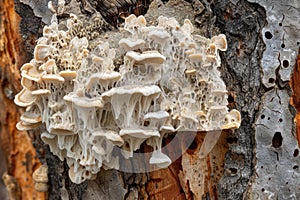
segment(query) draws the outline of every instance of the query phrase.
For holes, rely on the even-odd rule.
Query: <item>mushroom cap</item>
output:
[[[168,112],[164,111],[160,111],[156,112],[150,112],[144,115],[144,120],[151,119],[165,119],[169,117],[170,116]]]
[[[33,68],[36,68],[35,65],[34,65],[31,63],[26,63],[19,69],[22,71],[28,71]]]
[[[92,62],[96,64],[102,64],[104,60],[103,58],[95,55],[93,55],[92,58]]]
[[[160,28],[161,29],[154,29],[149,32],[148,35],[151,39],[158,41],[162,41],[167,39],[171,37],[169,33],[164,29]]]
[[[211,42],[215,44],[217,49],[221,50],[222,51],[226,51],[227,49],[227,43],[226,36],[224,34],[220,34],[217,36],[215,36],[211,38]]]
[[[52,54],[52,47],[48,45],[41,44],[37,44],[39,45],[36,45],[34,52],[34,57],[36,61],[44,61],[44,59]]]
[[[36,101],[37,97],[32,95],[32,92],[30,91],[25,88],[23,88],[15,97],[14,101],[16,105],[23,107],[26,107],[31,105]]]
[[[117,81],[121,78],[121,74],[119,72],[111,71],[113,72],[109,72],[97,73],[93,75],[92,75],[90,79],[94,79],[92,78],[98,79],[101,83],[101,81],[112,80]]]
[[[185,74],[194,74],[198,71],[195,69],[187,69],[186,71],[185,69]]]
[[[46,74],[42,76],[42,80],[46,83],[62,83],[66,80],[61,76],[56,74]]]
[[[202,111],[197,111],[194,113],[198,116],[206,116],[206,114]]]
[[[179,24],[175,18],[173,17],[169,18],[164,16],[159,16],[158,19],[158,27],[162,27],[164,28],[168,27],[172,27],[174,28],[179,26]]]
[[[122,146],[124,143],[124,141],[121,136],[117,134],[117,132],[110,130],[99,130],[101,131],[96,131],[91,134],[94,136],[101,136],[105,137],[114,144],[118,146]]]
[[[21,72],[22,77],[23,77],[36,82],[39,82],[41,77],[43,74],[38,71],[37,67],[30,63],[28,63],[24,64],[21,68],[21,70],[22,74]]]
[[[234,122],[227,124],[223,125],[221,129],[223,130],[234,129],[238,129],[240,127],[240,123],[236,122]]]
[[[64,100],[70,102],[74,103],[77,106],[84,108],[93,108],[97,107],[102,108],[104,105],[102,98],[100,97],[95,98],[81,97],[78,96],[73,93],[74,94],[69,94],[63,97]]]
[[[47,62],[42,64],[39,68],[39,70],[41,70],[45,71],[49,74],[55,73],[57,67],[54,59],[49,59]]]
[[[192,54],[191,54],[188,56],[191,61],[196,62],[202,62],[203,60],[203,54],[199,53],[194,53]]]
[[[135,60],[135,62],[144,64],[148,63],[163,64],[166,59],[166,57],[161,54],[157,51],[146,51],[141,54],[138,53],[133,51],[130,51],[126,53],[126,57],[130,58],[134,60]]]
[[[48,38],[49,37],[53,34],[53,30],[51,26],[49,26],[45,25],[43,29],[43,36]]]
[[[125,23],[127,23],[132,22],[135,18],[136,20],[136,16],[133,14],[129,15],[129,16],[125,18]]]
[[[50,131],[48,131],[52,134],[57,135],[75,135],[75,133],[73,131],[61,128],[50,128]]]
[[[160,134],[157,130],[145,129],[133,128],[129,129],[130,128],[126,129],[121,129],[119,133],[120,136],[124,136],[126,135],[137,138],[144,139],[149,138],[154,136],[155,137],[159,137],[160,135]]]
[[[28,111],[27,111],[23,113],[20,118],[24,123],[29,124],[33,124],[38,123],[42,121],[42,119],[41,115]]]
[[[147,22],[146,21],[145,17],[141,15],[137,17],[133,14],[129,15],[129,16],[125,18],[125,27],[126,25],[126,24],[133,23],[141,25],[144,25],[145,26]]]
[[[35,182],[43,183],[47,183],[48,181],[48,169],[47,165],[41,165],[39,168],[34,171],[32,177]]]
[[[34,124],[28,123],[21,121],[16,124],[16,128],[21,131],[25,131],[32,130],[40,126],[42,124],[38,123]]]
[[[194,54],[195,53],[195,49],[189,49],[185,51],[185,54],[190,55],[190,54]]]
[[[40,89],[32,91],[32,95],[35,95],[33,96],[38,95],[47,95],[51,93],[51,91],[47,89]]]
[[[152,155],[149,161],[150,164],[154,164],[160,168],[167,168],[172,162],[170,158],[166,155],[164,154],[160,151],[156,150],[157,151],[153,151]]]
[[[160,127],[160,131],[165,132],[165,133],[168,132],[175,132],[175,128],[173,126],[169,125],[164,125]]]
[[[234,109],[232,110],[227,114],[226,115],[227,123],[222,126],[222,129],[236,129],[240,127],[241,121],[241,116],[240,112]]]
[[[188,34],[190,34],[194,32],[194,28],[190,20],[189,19],[185,19],[184,22],[183,27],[182,25],[181,29]]]
[[[31,90],[29,91],[34,90],[37,88],[37,85],[36,85],[34,80],[29,79],[25,77],[22,77],[21,81],[21,85],[26,89]]]
[[[216,62],[216,58],[217,60],[216,56],[212,55],[206,55],[206,57],[205,61],[208,62]]]
[[[143,39],[139,39],[133,40],[129,38],[123,38],[119,41],[119,45],[127,50],[134,50],[142,48],[144,46],[145,42]]]
[[[64,71],[60,71],[59,74],[59,75],[65,79],[66,80],[71,80],[75,79],[77,75],[77,71],[67,70],[62,70]]]
[[[35,182],[37,183],[34,183],[34,187],[36,191],[41,192],[47,192],[48,190],[48,184],[39,182]]]
[[[209,48],[210,52],[216,54],[217,52],[217,48],[215,44],[214,43],[210,43],[212,44],[209,44]]]
[[[118,72],[113,71],[111,72],[100,73],[98,77],[101,83],[102,80],[106,81],[104,80],[112,80],[116,81],[120,80],[121,76],[122,75]]]
[[[98,82],[100,82],[102,84],[106,82],[107,81],[115,82],[119,80],[120,80],[121,76],[122,75],[118,72],[113,71],[111,72],[105,72],[93,74],[88,80],[85,87],[86,89],[87,90],[88,90]]]
[[[144,96],[149,96],[155,94],[161,93],[161,89],[158,86],[154,85],[149,86],[133,85],[126,85],[128,86],[117,87],[113,88],[110,90],[102,94],[102,97],[111,97],[115,95],[123,95],[134,94],[138,93],[143,95]]]

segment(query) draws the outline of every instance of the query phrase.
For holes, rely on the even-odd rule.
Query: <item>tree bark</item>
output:
[[[220,70],[228,91],[229,109],[235,108],[240,111],[242,116],[242,123],[240,128],[234,131],[224,130],[215,147],[205,159],[200,159],[198,155],[206,133],[198,133],[186,152],[181,151],[187,138],[182,138],[167,150],[171,153],[183,155],[166,169],[138,174],[121,172],[116,170],[102,170],[97,176],[96,180],[90,180],[78,185],[71,182],[68,176],[68,166],[51,153],[48,147],[44,145],[40,138],[40,130],[25,132],[17,131],[15,125],[19,120],[21,109],[14,105],[13,98],[20,90],[20,66],[32,59],[35,42],[41,35],[43,26],[50,22],[52,13],[48,10],[48,1],[2,0],[0,4],[0,55],[1,59],[0,72],[1,89],[0,94],[1,109],[0,114],[0,145],[7,167],[7,174],[4,179],[8,193],[5,195],[15,199],[168,199],[288,199],[300,199],[299,146],[300,142],[299,103],[300,90],[298,85],[300,73],[300,56],[295,60],[298,53],[300,21],[295,19],[299,13],[300,5],[289,2],[275,3],[268,3],[263,0],[257,2],[242,0],[215,0],[211,1],[201,0],[138,1],[126,2],[82,0],[65,0],[66,10],[59,16],[59,20],[66,20],[71,12],[87,16],[95,10],[100,13],[109,25],[102,31],[118,32],[115,27],[123,22],[122,16],[131,13],[146,15],[147,20],[154,21],[161,15],[176,18],[181,24],[185,18],[189,18],[195,26],[197,33],[209,38],[220,33],[225,34],[228,42],[228,50],[221,53],[222,63]],[[48,165],[49,189],[47,193],[36,192],[33,188],[32,172],[42,164]],[[173,138],[167,137],[164,142],[168,143]],[[132,163],[133,167],[139,167],[140,163]],[[58,1],[53,1],[54,9]],[[292,75],[294,63],[296,67]]]
[[[0,146],[2,151],[5,156],[1,158],[2,161],[6,161],[7,173],[3,178],[7,188],[8,196],[12,199],[43,199],[45,194],[36,192],[33,187],[33,182],[31,176],[34,170],[40,165],[40,161],[36,157],[36,152],[29,136],[26,132],[17,131],[15,126],[20,116],[20,108],[16,107],[13,101],[14,96],[20,89],[20,76],[19,67],[30,59],[26,57],[26,51],[24,51],[24,43],[22,43],[22,34],[19,30],[20,16],[16,14],[13,1],[5,0],[0,1],[0,33],[0,57],[1,61],[0,72],[0,82],[1,86],[0,97],[1,106],[0,119]],[[5,164],[3,163],[1,167],[5,167]]]

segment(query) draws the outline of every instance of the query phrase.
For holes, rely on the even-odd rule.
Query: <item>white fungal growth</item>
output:
[[[207,131],[238,128],[241,120],[239,112],[235,110],[228,112],[226,87],[220,76],[218,69],[221,61],[217,50],[225,51],[227,47],[225,35],[219,35],[209,39],[197,35],[197,41],[192,38],[193,26],[189,20],[185,20],[181,27],[174,18],[158,17],[158,26],[148,26],[144,17],[131,15],[125,20],[124,33],[124,38],[120,38],[118,50],[110,48],[108,42],[102,42],[93,49],[89,50],[89,42],[85,37],[79,38],[74,35],[79,19],[73,15],[67,23],[68,31],[59,30],[56,20],[44,28],[43,37],[39,39],[34,52],[34,59],[21,68],[23,90],[15,97],[15,103],[20,106],[27,107],[17,126],[20,130],[28,130],[36,127],[43,123],[47,130],[41,134],[42,140],[49,145],[52,152],[62,160],[66,159],[70,168],[69,175],[73,182],[80,183],[87,179],[93,179],[102,167],[119,169],[119,157],[112,153],[119,147],[123,156],[127,158],[132,157],[134,151],[139,149],[141,144],[145,141],[154,148],[153,156],[149,159],[149,163],[161,167],[167,167],[171,162],[170,158],[161,152],[162,137],[166,134],[181,131]],[[113,65],[116,54],[124,52],[123,64],[119,68]]]

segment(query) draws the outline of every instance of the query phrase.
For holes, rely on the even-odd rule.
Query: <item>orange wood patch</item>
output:
[[[296,124],[296,136],[298,143],[299,148],[300,146],[300,50],[299,48],[298,58],[297,56],[295,67],[294,65],[294,70],[290,81],[290,85],[293,91],[293,93],[290,102],[295,108],[297,112],[295,117],[294,120]]]
[[[19,120],[21,109],[16,106],[13,101],[13,97],[20,89],[20,75],[19,68],[24,62],[24,54],[21,50],[22,44],[21,36],[18,29],[20,20],[20,18],[14,10],[14,1],[8,0],[2,0],[0,7],[0,82],[1,86],[0,95],[0,145],[5,155],[8,169],[7,174],[16,178],[21,191],[20,199],[45,199],[45,194],[34,191],[32,176],[33,171],[41,164],[36,157],[36,152],[33,146],[30,138],[26,132],[21,132],[16,129],[16,124]]]

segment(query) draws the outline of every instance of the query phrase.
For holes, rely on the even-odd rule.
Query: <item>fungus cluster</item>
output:
[[[93,179],[101,168],[119,168],[119,155],[129,159],[144,141],[154,149],[149,163],[162,168],[167,167],[171,162],[170,158],[161,152],[162,136],[180,131],[207,131],[238,128],[240,124],[240,114],[237,110],[228,111],[226,87],[221,78],[218,69],[221,61],[218,52],[227,50],[227,43],[225,35],[220,34],[209,39],[196,35],[192,36],[193,26],[189,20],[185,20],[182,26],[173,18],[159,17],[157,26],[147,26],[144,17],[131,15],[125,20],[124,37],[120,39],[118,49],[110,48],[108,42],[100,42],[94,48],[90,48],[89,41],[86,37],[77,37],[75,32],[79,19],[73,14],[67,23],[67,30],[60,30],[57,21],[53,20],[50,26],[44,26],[43,37],[38,40],[34,53],[34,59],[21,67],[23,89],[15,98],[15,104],[27,108],[16,127],[21,130],[29,130],[44,124],[47,129],[41,135],[42,140],[50,146],[50,150],[62,160],[66,159],[69,166],[69,176],[73,182],[80,183],[87,179]],[[123,56],[123,63],[118,67],[113,64],[117,54]],[[122,154],[114,154],[118,150]]]

